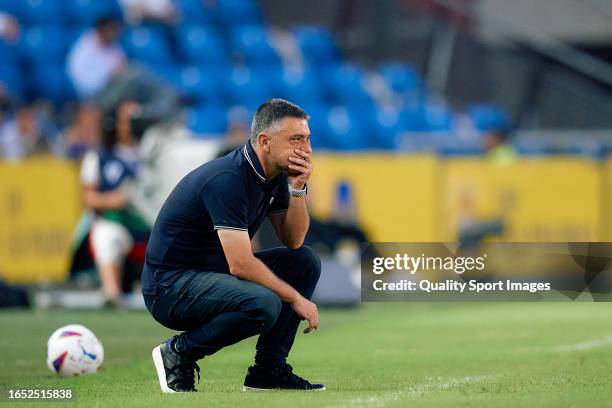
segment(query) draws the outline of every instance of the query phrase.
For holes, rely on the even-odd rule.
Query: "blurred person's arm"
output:
[[[86,207],[93,210],[114,210],[123,209],[127,203],[124,192],[122,190],[118,189],[108,192],[103,193],[96,191],[95,186],[89,185],[83,185],[83,200]]]
[[[125,207],[127,203],[125,195],[121,189],[116,189],[109,192],[100,192],[96,190],[99,182],[99,157],[97,153],[90,151],[85,156],[81,168],[82,197],[84,205],[91,210],[104,210],[121,209]]]

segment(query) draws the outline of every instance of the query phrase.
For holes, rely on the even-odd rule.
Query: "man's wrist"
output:
[[[302,197],[306,195],[307,193],[307,185],[305,182],[300,189],[290,183],[288,184],[289,194],[289,195],[295,197]]]
[[[302,182],[295,181],[293,182],[288,182],[289,186],[295,189],[304,189],[307,183],[306,181]]]
[[[294,304],[299,301],[302,297],[299,293],[300,292],[295,291],[295,292],[288,301],[289,304]]]

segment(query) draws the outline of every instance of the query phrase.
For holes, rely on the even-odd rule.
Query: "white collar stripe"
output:
[[[251,166],[254,171],[261,180],[265,182],[266,181],[265,177],[260,174],[255,167],[248,153],[246,145],[245,145],[243,149],[243,153],[245,157]]]

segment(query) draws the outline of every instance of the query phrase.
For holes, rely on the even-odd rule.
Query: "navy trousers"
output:
[[[254,282],[238,278],[232,275],[193,269],[184,270],[174,282],[157,285],[156,295],[145,295],[145,305],[155,320],[168,328],[183,332],[175,339],[175,347],[182,354],[196,360],[212,354],[225,347],[255,335],[260,335],[257,344],[255,362],[262,364],[285,362],[294,341],[300,319],[288,303],[284,303],[274,292]],[[258,252],[253,254],[280,278],[292,286],[303,296],[310,300],[320,275],[321,265],[319,258],[310,247],[303,246],[299,249],[277,248]]]

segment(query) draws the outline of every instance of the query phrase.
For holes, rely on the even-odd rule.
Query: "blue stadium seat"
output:
[[[161,63],[159,64],[153,64],[147,67],[158,78],[164,81],[180,93],[180,79],[181,75],[180,73],[182,65],[171,63]],[[182,94],[179,96],[184,97]]]
[[[399,95],[404,103],[409,105],[422,103],[425,96],[425,88],[423,79],[415,69],[411,65],[395,62],[382,63],[378,68],[378,72],[380,73],[388,87]]]
[[[424,118],[424,105],[420,104],[413,104],[411,105],[406,105],[401,108],[401,113],[404,126],[406,131],[413,132],[418,132],[426,130],[426,126]]]
[[[401,110],[402,120],[402,125],[405,131],[414,132],[448,132],[454,127],[454,115],[447,105],[441,102],[432,101],[428,101],[420,104],[405,105]]]
[[[58,63],[64,61],[69,45],[69,34],[60,26],[30,26],[24,30],[21,36],[19,46],[21,54],[28,62],[33,63],[43,62],[52,63]]]
[[[502,107],[492,104],[473,104],[468,109],[468,113],[476,129],[483,131],[497,130],[501,131],[505,131],[509,130],[510,122],[508,115]]]
[[[181,17],[181,21],[187,25],[191,25],[195,24],[200,25],[213,25],[218,24],[218,13],[215,7],[207,6],[212,3],[201,0],[177,0],[177,7]]]
[[[226,132],[228,123],[227,116],[227,111],[225,107],[217,105],[205,104],[187,110],[187,127],[199,136],[206,135],[221,135]]]
[[[204,26],[184,26],[178,32],[178,49],[181,56],[185,61],[192,63],[204,64],[212,66],[222,64],[227,64],[228,60],[223,41],[216,31]]]
[[[50,100],[60,106],[66,102],[71,101],[76,99],[76,93],[67,75],[64,63],[55,63],[43,62],[33,67],[32,71],[35,96]]]
[[[400,93],[411,92],[416,92],[420,91],[423,85],[423,81],[421,77],[411,65],[395,62],[388,62],[380,65],[378,69],[379,72],[382,76],[389,87],[395,91]]]
[[[68,27],[64,27],[63,31],[68,45],[67,50],[68,48],[68,54],[72,47],[85,33],[90,31],[91,29],[90,27],[78,26],[70,26]]]
[[[52,0],[20,0],[23,16],[22,15],[23,21],[30,25],[38,25],[61,24],[66,21],[65,9],[62,1]]]
[[[82,26],[92,26],[98,18],[110,15],[121,16],[122,12],[117,0],[59,0],[65,4],[64,6],[69,19],[73,25]]]
[[[402,132],[407,130],[406,118],[399,109],[392,107],[377,107],[372,113],[369,118],[371,121],[369,134],[372,135],[372,147],[383,149],[395,149],[397,145],[396,142],[397,135]]]
[[[320,83],[316,75],[311,69],[291,68],[284,68],[282,74],[283,94],[285,98],[299,105],[311,105],[320,103],[323,99]]]
[[[149,69],[155,74],[168,82],[172,84],[176,83],[178,80],[179,72],[182,65],[170,62],[171,63],[166,63],[154,64],[147,67]]]
[[[305,25],[296,27],[292,30],[294,37],[300,48],[306,62],[314,65],[335,63],[338,59],[339,54],[333,39],[326,29],[316,26]]]
[[[0,65],[11,64],[13,65],[17,63],[18,59],[18,50],[16,44],[7,42],[0,38]]]
[[[225,25],[252,24],[261,24],[262,19],[260,10],[255,0],[217,0],[218,5],[219,17],[221,24]]]
[[[205,103],[225,102],[227,89],[227,74],[223,71],[215,68],[209,69],[196,65],[190,65],[174,64],[169,64],[156,65],[151,67],[154,72],[169,83],[179,94],[183,103],[190,106],[201,105]]]
[[[17,64],[6,64],[2,63],[0,66],[0,83],[7,88],[10,92],[15,94],[18,96],[23,96],[24,88],[23,78],[22,73],[19,68]]]
[[[178,69],[176,77],[170,80],[177,88],[187,103],[190,104],[196,102],[200,103],[204,101],[211,103],[218,102],[221,98],[222,87],[221,84],[221,74],[213,70],[207,70],[197,66],[182,66]]]
[[[338,65],[333,65],[326,70],[323,75],[327,97],[333,102],[338,104],[353,105],[372,105],[372,100],[365,90],[363,85],[365,78],[365,71],[360,67],[351,63],[345,63]]]
[[[241,25],[234,28],[232,34],[232,46],[233,54],[244,62],[249,65],[280,64],[280,59],[276,51],[272,46],[266,29],[258,25]]]
[[[331,148],[342,150],[359,150],[368,148],[370,143],[361,125],[361,121],[356,117],[344,106],[333,106],[330,110],[327,116],[329,130],[328,137],[328,143]]]
[[[439,102],[427,102],[422,108],[424,130],[432,132],[446,132],[451,130],[454,124],[453,113],[446,104]]]
[[[124,34],[123,42],[126,53],[130,57],[148,64],[158,64],[171,63],[174,59],[167,39],[164,35],[164,31],[149,27],[142,26],[127,30]]]
[[[283,66],[280,64],[270,64],[268,65],[258,65],[250,66],[249,68],[254,76],[258,80],[263,82],[268,90],[269,97],[271,98],[284,96],[284,85],[282,80],[279,79],[283,77]],[[261,104],[264,101],[260,101]]]
[[[7,0],[0,0],[0,11],[11,15],[19,20],[23,20],[25,15],[25,6],[23,1]]]
[[[311,144],[314,149],[327,149],[331,148],[329,141],[329,126],[328,119],[330,108],[326,105],[316,103],[318,104],[306,105],[299,105],[310,115],[309,126],[311,134]]]
[[[244,67],[234,67],[230,73],[228,87],[228,94],[230,101],[234,104],[250,107],[261,104],[262,102],[275,96],[273,90],[270,88],[269,83],[259,76],[251,69]]]

